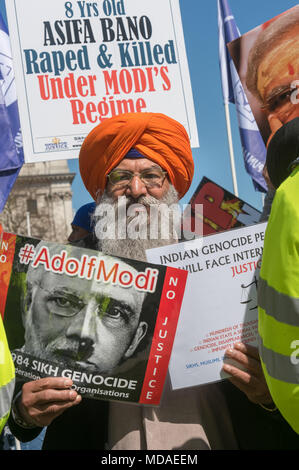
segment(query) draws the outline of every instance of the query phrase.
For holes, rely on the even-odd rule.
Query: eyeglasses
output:
[[[266,99],[266,103],[262,106],[261,105],[261,109],[266,110],[270,112],[278,111],[281,108],[287,104],[292,105],[291,97],[292,93],[296,90],[296,87],[291,87],[290,85],[286,85],[279,88],[272,94]]]
[[[38,282],[37,287],[47,294],[45,300],[48,312],[61,317],[73,317],[85,308],[88,302],[88,298],[84,300],[78,296],[64,290],[54,289],[53,291],[43,288]],[[123,302],[105,296],[97,298],[97,304],[95,309],[95,313],[98,318],[105,318],[107,321],[122,322],[128,323],[130,318],[135,315],[130,307]]]
[[[130,171],[124,170],[114,170],[107,176],[111,185],[119,189],[123,189],[129,186],[134,176],[138,176],[145,185],[145,186],[149,188],[157,186],[157,187],[161,187],[165,179],[167,172],[161,169],[157,168],[151,168],[138,172],[134,173]]]

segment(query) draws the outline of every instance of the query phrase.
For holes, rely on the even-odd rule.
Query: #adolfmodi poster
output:
[[[127,112],[160,112],[166,114],[182,123],[188,132],[192,147],[198,147],[198,138],[190,80],[178,0],[99,0],[95,2],[55,0],[8,0],[6,4],[15,71],[26,162],[34,162],[77,157],[83,141],[91,129],[107,118]]]
[[[3,318],[9,346],[14,360],[17,379],[23,381],[31,381],[51,376],[72,378],[75,390],[83,396],[96,399],[112,400],[158,406],[161,398],[182,301],[187,275],[185,271],[103,254],[97,251],[4,233],[0,249],[0,314]]]
[[[183,243],[147,250],[148,262],[176,267],[188,271],[188,276],[169,368],[172,386],[176,389],[194,386],[219,381],[227,376],[222,370],[225,349],[240,341],[257,347],[257,328],[258,324],[257,291],[266,223],[262,223],[207,236]]]

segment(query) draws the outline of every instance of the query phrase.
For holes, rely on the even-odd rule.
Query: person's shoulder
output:
[[[89,233],[87,236],[81,239],[74,242],[71,242],[71,245],[80,247],[84,248],[97,250],[99,249],[98,245],[98,241],[94,233]]]
[[[297,165],[292,172],[281,184],[277,190],[276,193],[280,195],[281,196],[285,194],[287,194],[293,191],[297,192],[298,194],[299,190],[299,165]]]
[[[299,166],[297,166],[292,173],[280,186],[277,190],[275,195],[274,204],[278,207],[283,207],[285,206],[299,216],[298,196],[299,194]]]

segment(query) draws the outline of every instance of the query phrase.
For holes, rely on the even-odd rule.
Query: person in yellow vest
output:
[[[10,411],[15,382],[15,373],[13,361],[9,350],[5,333],[1,315],[0,316],[0,435],[8,418]]]
[[[263,258],[260,276],[258,295],[259,313],[259,351],[263,369],[268,386],[274,402],[281,413],[293,429],[299,434],[299,157],[299,118],[295,118],[280,128],[273,136],[268,146],[266,163],[270,179],[276,190],[265,237]]]
[[[15,383],[15,371],[13,362],[8,345],[4,328],[0,311],[0,435],[9,416],[14,389]],[[2,225],[0,223],[0,247],[1,249],[3,230]]]

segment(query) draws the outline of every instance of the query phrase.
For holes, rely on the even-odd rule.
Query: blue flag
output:
[[[234,17],[232,14],[227,0],[218,0],[218,17],[219,39],[219,52],[221,76],[224,103],[234,103],[236,107],[241,141],[246,171],[248,172],[252,179],[255,189],[262,192],[267,192],[267,185],[262,174],[266,158],[266,148],[263,140],[258,128],[249,104],[237,71],[228,51],[226,44],[240,37],[240,33],[236,25]]]
[[[24,157],[22,139],[18,109],[15,83],[10,44],[7,27],[0,13],[0,127],[1,131],[0,136],[0,212],[3,211],[6,201],[24,162]]]

